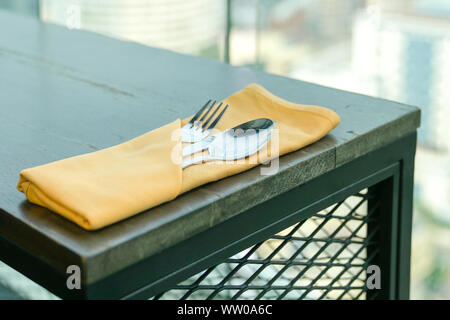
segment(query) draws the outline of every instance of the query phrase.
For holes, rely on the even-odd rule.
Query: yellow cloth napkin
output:
[[[182,145],[179,130],[189,119],[182,120],[178,120],[124,143],[99,151],[78,156],[23,170],[21,173],[17,188],[26,195],[29,201],[54,211],[71,220],[87,230],[93,230],[101,228],[173,199],[179,195],[203,184],[241,172],[257,165],[254,160],[241,163],[225,163],[221,161],[208,162],[191,166],[182,171],[180,157]],[[259,118],[269,118],[277,121],[279,148],[280,156],[310,144],[324,136],[339,124],[340,120],[337,114],[331,110],[317,106],[295,104],[275,96],[259,85],[252,84],[224,100],[230,106],[216,128],[222,131],[244,122]],[[267,160],[270,154],[257,160]]]

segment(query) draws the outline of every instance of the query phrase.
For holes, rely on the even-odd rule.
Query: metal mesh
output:
[[[369,195],[366,189],[318,213],[307,220],[300,222],[257,244],[227,259],[223,262],[209,268],[182,282],[171,289],[154,297],[154,299],[243,299],[247,300],[260,299],[366,299],[365,281],[367,268],[377,253],[376,249],[368,251],[368,245],[373,248],[377,226],[373,223],[368,231],[368,222],[372,221],[376,204],[367,212]]]

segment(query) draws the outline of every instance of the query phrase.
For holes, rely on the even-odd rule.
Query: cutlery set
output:
[[[204,150],[208,150],[208,155],[202,155],[184,159],[181,165],[183,169],[191,165],[207,161],[216,160],[224,160],[229,161],[241,159],[256,153],[270,140],[274,126],[276,122],[266,118],[261,118],[246,122],[235,127],[213,135],[209,136],[211,132],[216,126],[230,105],[223,106],[222,102],[216,106],[216,101],[209,100],[193,117],[181,130],[181,134],[182,142],[193,143],[182,149],[182,156],[185,157],[195,154]],[[219,114],[215,117],[219,110],[221,110]]]
[[[215,108],[216,101],[212,102],[212,104],[210,99],[193,117],[181,130],[181,134],[182,142],[196,142],[200,141],[209,135],[209,134],[215,127],[220,120],[228,107],[228,103],[208,127],[208,125],[212,120],[223,104],[222,102]],[[214,108],[214,110],[210,115],[210,113]],[[206,117],[209,115],[208,119]]]

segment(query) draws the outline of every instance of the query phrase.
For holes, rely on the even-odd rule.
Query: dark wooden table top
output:
[[[130,265],[242,212],[251,207],[275,196],[415,130],[419,125],[420,113],[418,108],[380,99],[333,89],[197,57],[183,55],[130,42],[121,41],[82,31],[70,31],[61,27],[0,11],[0,234],[63,272],[69,264],[81,264],[85,270],[87,282],[91,283]],[[259,83],[278,96],[297,103],[321,105],[336,111],[341,117],[341,124],[327,136],[315,144],[280,158],[280,171],[275,176],[260,176],[258,168],[193,190],[170,202],[98,231],[86,231],[47,209],[28,203],[24,195],[15,189],[21,169],[97,150],[123,142],[176,119],[190,116],[208,97],[222,99],[251,83]]]

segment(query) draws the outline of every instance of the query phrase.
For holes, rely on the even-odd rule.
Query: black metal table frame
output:
[[[332,170],[265,202],[167,249],[88,286],[82,285],[81,290],[68,290],[66,286],[67,274],[63,274],[22,248],[0,236],[0,250],[3,254],[2,259],[11,266],[62,298],[67,299],[145,299],[160,293],[193,275],[259,242],[297,222],[307,219],[316,212],[339,201],[364,188],[374,195],[381,205],[377,207],[379,211],[380,239],[377,256],[374,263],[381,267],[381,288],[374,297],[378,299],[409,299],[413,185],[414,160],[416,145],[416,132],[412,132],[380,148]],[[367,294],[368,299],[371,294],[370,289]]]

